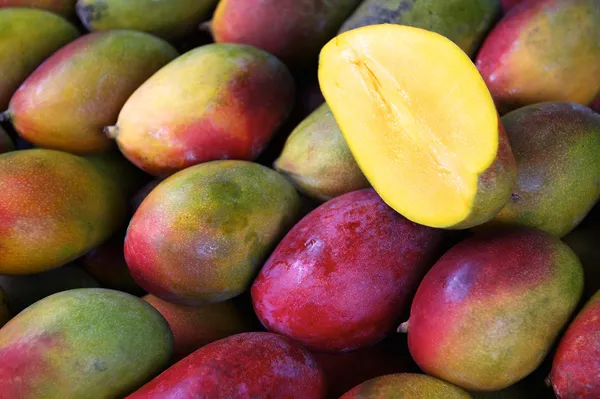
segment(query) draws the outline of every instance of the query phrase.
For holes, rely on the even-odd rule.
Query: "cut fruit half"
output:
[[[472,61],[458,46],[439,34],[413,27],[386,24],[368,26],[345,32],[330,41],[320,52],[319,81],[323,93],[361,170],[385,202],[399,213],[416,223],[439,228],[470,228],[492,219],[508,200],[516,181],[516,164],[490,93]]]

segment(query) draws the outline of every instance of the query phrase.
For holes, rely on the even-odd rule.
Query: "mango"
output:
[[[2,128],[0,125],[0,154],[6,152],[8,152],[14,150],[14,145],[11,139],[8,135]]]
[[[44,298],[56,293],[78,288],[99,288],[98,282],[87,273],[79,267],[73,264],[69,264],[49,271],[32,275],[22,276],[8,276],[4,275],[0,276],[0,289],[4,290],[6,303],[11,314],[15,315],[34,303]]]
[[[200,392],[204,397],[214,399],[268,398],[287,399],[323,399],[325,392],[325,385],[322,371],[308,351],[290,339],[269,333],[258,332],[240,334],[209,344],[174,365],[126,399],[157,399],[181,397],[197,397]]]
[[[262,268],[251,289],[253,305],[256,313],[263,325],[273,332],[290,337],[315,352],[344,352],[376,344],[392,331],[402,313],[408,309],[411,298],[420,280],[431,266],[442,237],[441,231],[412,223],[389,208],[371,188],[342,195],[320,206],[297,223],[279,244]]]
[[[107,176],[111,178],[119,186],[126,197],[129,198],[136,194],[150,179],[150,177],[127,160],[118,150],[115,149],[110,151],[106,151],[101,153],[89,154],[82,157],[91,162],[94,166]]]
[[[600,397],[600,364],[598,360],[600,356],[600,291],[598,291],[587,303],[570,325],[560,342],[554,360],[550,380],[555,393],[558,398],[572,398],[591,399]]]
[[[389,23],[417,27],[441,34],[455,43],[469,56],[473,56],[486,35],[501,14],[500,0],[364,0],[354,13],[341,27],[340,33],[364,26]],[[443,56],[436,59],[443,60]]]
[[[6,296],[2,289],[0,287],[0,328],[10,320],[10,313],[8,309],[8,305],[7,305],[5,296]]]
[[[169,40],[179,39],[194,32],[197,28],[199,23],[207,19],[216,4],[217,0],[129,0],[125,1],[119,0],[78,0],[76,6],[77,14],[84,25],[91,31],[99,31],[119,29],[126,29],[147,32]]]
[[[164,40],[145,33],[130,31],[112,31],[86,35],[59,50],[31,74],[11,99],[8,114],[16,130],[23,138],[37,146],[79,154],[86,154],[105,151],[114,144],[103,132],[104,127],[115,123],[119,112],[129,96],[147,79],[159,69],[177,56],[176,50]]]
[[[147,292],[170,302],[188,305],[198,305],[223,301],[235,297],[247,289],[269,253],[278,241],[296,221],[300,210],[300,200],[292,185],[278,173],[261,165],[245,161],[215,161],[191,167],[164,180],[143,201],[130,223],[125,241],[125,258],[134,278]]]
[[[340,399],[370,399],[393,398],[448,399],[470,399],[471,397],[468,393],[457,387],[433,377],[421,374],[403,373],[405,374],[392,374],[372,379],[361,384],[343,395]]]
[[[560,237],[568,233],[578,225],[600,198],[600,116],[584,106],[572,103],[543,103],[525,107],[508,113],[502,118],[518,167],[518,181],[509,201],[489,225],[516,224],[534,227]]]
[[[520,107],[531,104],[554,101],[565,101],[588,105],[600,91],[600,9],[597,0],[541,0],[537,1],[527,1],[515,8],[500,21],[487,37],[477,56],[476,64],[490,90],[499,110],[502,114]]]
[[[125,260],[123,247],[125,236],[125,231],[113,235],[110,239],[93,249],[77,260],[84,270],[100,283],[104,287],[129,293],[133,295],[140,296],[145,294],[144,290],[137,284],[131,275]]]
[[[373,187],[389,206],[413,222],[436,228],[463,229],[483,224],[493,218],[509,199],[516,180],[516,163],[489,91],[471,60],[451,41],[436,33],[413,27],[387,24],[362,27],[342,33],[323,48],[318,71],[321,88],[346,141],[360,168]]]
[[[211,29],[216,43],[239,43],[251,45],[269,52],[285,62],[288,66],[296,68],[306,67],[317,61],[319,51],[326,42],[333,38],[344,21],[359,4],[361,0],[220,0],[212,20]]]
[[[289,71],[279,60],[263,51],[246,45],[230,44],[211,44],[193,50],[180,57],[162,69],[140,87],[129,99],[120,113],[117,125],[107,129],[108,135],[115,137],[120,149],[129,160],[147,172],[156,175],[169,175],[193,165],[213,160],[228,159],[255,160],[289,114],[294,101],[294,81]]]
[[[587,300],[593,296],[600,288],[600,246],[598,245],[600,234],[600,227],[595,228],[589,227],[587,228],[580,228],[575,230],[564,237],[563,240],[578,256],[583,266],[585,278],[583,299]]]
[[[591,107],[593,110],[599,113],[600,113],[600,96],[599,94],[593,102],[592,101]]]
[[[369,183],[360,169],[350,151],[328,105],[323,104],[296,127],[287,140],[281,154],[274,164],[276,170],[289,177],[300,192],[316,200],[324,201],[349,192],[369,187]]]
[[[517,5],[525,1],[523,0],[500,0],[504,13],[508,12],[511,9]]]
[[[67,18],[72,17],[75,13],[75,6],[76,0],[0,0],[0,9],[3,8],[18,7],[35,8],[53,12]]]
[[[401,326],[400,331],[408,331],[408,345],[412,357],[424,372],[469,390],[478,391],[500,390],[518,382],[539,366],[578,304],[583,290],[583,273],[579,259],[568,246],[549,234],[530,228],[501,228],[496,231],[475,236],[462,241],[441,257],[421,282],[413,301],[409,321]]]
[[[117,291],[95,288],[83,288],[57,293],[36,303],[15,317],[0,330],[0,391],[5,398],[33,399],[48,398],[96,399],[107,398],[121,398],[142,385],[161,371],[168,361],[172,350],[172,335],[164,318],[151,306],[138,298]]]
[[[0,223],[0,274],[32,274],[52,269],[65,264],[86,253],[110,237],[126,219],[126,199],[119,185],[111,178],[84,158],[58,151],[42,149],[32,149],[11,152],[0,155]]]
[[[79,33],[74,26],[62,18],[49,12],[34,9],[18,8],[2,9],[2,0],[0,0],[0,70],[2,74],[0,81],[0,110],[4,110],[8,107],[10,99],[26,78],[47,58],[60,48],[78,37]]]
[[[167,321],[173,334],[174,340],[174,347],[173,358],[177,361],[189,355],[198,349],[210,343],[242,332],[251,331],[249,324],[236,306],[231,300],[203,306],[187,306],[170,303],[152,295],[147,295],[142,298],[160,312]]]

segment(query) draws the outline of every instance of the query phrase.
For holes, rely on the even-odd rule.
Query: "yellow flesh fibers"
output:
[[[377,192],[392,208],[415,222],[435,227],[451,227],[469,216],[478,187],[478,176],[494,162],[498,146],[498,118],[493,101],[483,80],[467,55],[449,40],[437,34],[420,29],[397,25],[373,25],[346,32],[331,40],[323,49],[320,56],[319,79],[322,91],[358,164]]]

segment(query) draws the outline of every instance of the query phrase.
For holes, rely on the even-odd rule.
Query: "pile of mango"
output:
[[[317,399],[600,398],[600,0],[0,0],[0,399]]]

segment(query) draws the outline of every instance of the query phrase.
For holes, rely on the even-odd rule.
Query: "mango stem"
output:
[[[119,132],[119,128],[116,126],[108,126],[104,128],[104,134],[108,137],[112,139],[115,139],[117,136]]]
[[[6,122],[11,120],[11,115],[9,110],[3,111],[5,112],[0,113],[0,122]]]
[[[201,23],[198,28],[201,32],[202,31],[206,32],[212,35],[212,20],[208,20],[208,21]]]
[[[408,333],[409,329],[409,324],[410,320],[407,321],[401,324],[400,325],[397,329],[397,332],[400,333]]]

